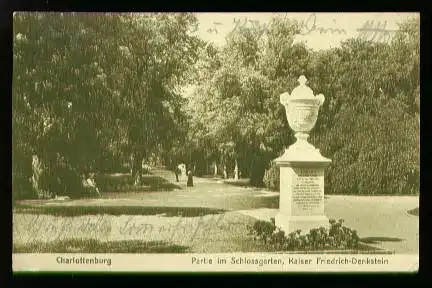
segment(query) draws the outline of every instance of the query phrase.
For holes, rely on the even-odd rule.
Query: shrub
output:
[[[30,199],[37,199],[38,197],[37,193],[36,192],[33,188],[30,179],[31,178],[27,175],[17,174],[13,173],[12,178],[12,193],[13,201],[17,200]]]
[[[266,244],[270,245],[276,250],[284,251],[295,250],[315,250],[334,249],[338,250],[347,249],[357,249],[359,246],[359,237],[356,231],[342,225],[343,221],[341,218],[340,221],[330,220],[330,228],[320,227],[321,228],[312,229],[306,234],[302,234],[300,229],[285,236],[285,232],[276,227],[274,218],[272,218],[271,222],[265,221],[256,221],[253,226],[249,226],[249,235],[254,237],[257,240],[262,241]]]
[[[275,166],[277,165],[272,164],[269,169],[265,172],[264,179],[264,183],[267,188],[274,191],[279,191],[279,178],[280,172],[279,167]]]
[[[17,200],[28,199],[34,199],[39,198],[35,190],[32,186],[31,180],[32,174],[31,157],[21,148],[14,148],[12,151],[12,197],[13,201]]]
[[[96,178],[96,183],[99,188],[100,192],[127,192],[160,191],[170,191],[179,188],[178,186],[159,176],[153,175],[143,175],[141,178],[141,182],[139,186],[134,185],[134,182],[130,174],[115,175],[107,174],[99,174]]]

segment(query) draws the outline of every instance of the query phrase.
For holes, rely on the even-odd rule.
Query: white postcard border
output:
[[[17,253],[12,255],[13,272],[418,272],[419,255],[344,254],[280,254],[258,253],[231,253],[209,254],[112,254],[94,253],[90,254],[74,253],[43,254]]]

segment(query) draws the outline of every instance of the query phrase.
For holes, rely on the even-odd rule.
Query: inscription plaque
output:
[[[322,213],[323,201],[324,201],[323,188],[323,169],[300,168],[296,168],[294,171],[295,173],[293,181],[292,192],[292,202],[294,215],[317,215]]]

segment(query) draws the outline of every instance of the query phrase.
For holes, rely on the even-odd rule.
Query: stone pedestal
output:
[[[307,233],[311,228],[328,227],[329,223],[329,219],[324,215],[324,169],[331,161],[323,157],[314,160],[310,159],[301,160],[287,159],[280,158],[275,161],[280,168],[280,209],[275,218],[275,224],[285,232],[290,233],[300,229],[303,233]]]

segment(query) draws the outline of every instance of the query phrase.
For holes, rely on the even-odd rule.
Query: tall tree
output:
[[[13,118],[13,142],[14,154],[18,156],[20,151],[27,155],[24,163],[15,157],[12,166],[17,170],[31,162],[31,155],[36,154],[46,168],[47,175],[55,173],[59,155],[63,156],[74,168],[82,172],[88,164],[97,161],[101,153],[103,137],[102,132],[109,122],[107,118],[107,104],[112,103],[110,91],[106,84],[106,73],[99,64],[101,57],[101,44],[107,37],[95,31],[94,26],[106,24],[97,21],[91,15],[71,13],[17,13],[14,18],[14,45]],[[52,179],[46,182],[55,184],[57,176],[51,175]],[[116,25],[116,21],[111,21],[108,27]],[[59,189],[51,186],[44,189],[51,190]],[[106,21],[113,19],[95,17]]]
[[[190,66],[196,61],[196,49],[200,43],[198,39],[190,34],[196,24],[196,18],[190,14],[162,14],[134,15],[123,18],[124,29],[117,41],[117,49],[122,52],[122,57],[117,58],[111,72],[114,77],[113,87],[117,87],[120,96],[125,106],[118,119],[127,130],[127,148],[131,157],[134,177],[141,174],[141,162],[152,154],[170,150],[172,144],[182,138],[184,117],[181,107],[185,104],[179,88],[186,82]]]

